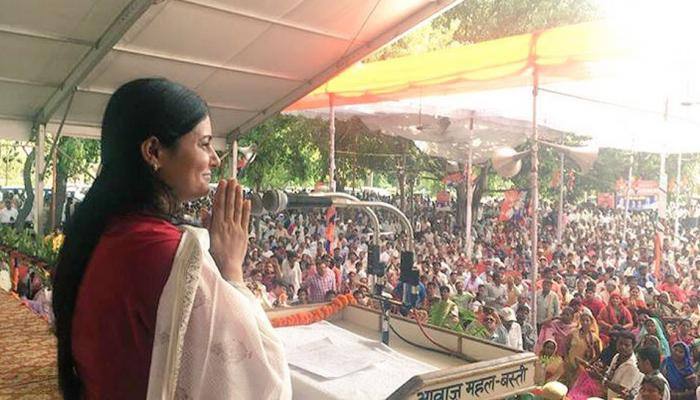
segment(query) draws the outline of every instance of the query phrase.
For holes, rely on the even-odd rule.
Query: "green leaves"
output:
[[[239,146],[247,146],[254,143],[257,147],[257,156],[253,163],[242,172],[242,181],[246,186],[258,189],[277,188],[283,188],[291,186],[313,186],[316,180],[322,177],[327,161],[323,159],[317,144],[317,136],[327,128],[320,121],[285,115],[277,115],[257,127],[240,139]]]
[[[35,236],[33,231],[29,230],[24,230],[20,231],[16,230],[10,225],[0,225],[0,244],[9,250],[10,249],[17,251],[33,259],[33,265],[44,263],[50,268],[53,268],[57,260],[58,254],[58,249],[54,250],[52,240],[44,240]],[[9,251],[2,251],[2,259],[7,260]]]
[[[591,0],[503,0],[499,1],[487,0],[474,0],[460,4],[436,19],[433,24],[445,27],[454,24],[458,20],[458,26],[454,34],[454,40],[463,43],[473,43],[531,32],[535,30],[579,23],[595,19],[597,15],[596,3]]]

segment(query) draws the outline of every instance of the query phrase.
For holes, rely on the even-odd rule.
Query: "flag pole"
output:
[[[531,280],[532,290],[531,305],[533,326],[536,327],[537,319],[537,303],[536,299],[537,293],[538,267],[538,209],[539,205],[538,180],[538,141],[537,118],[538,75],[537,67],[535,66],[533,73],[532,112],[532,138],[531,161],[531,251],[532,273]]]
[[[469,132],[469,142],[468,159],[466,175],[467,206],[466,213],[466,251],[467,259],[471,261],[472,253],[472,206],[473,200],[472,183],[473,151],[472,147],[473,145],[473,139],[474,119],[473,114],[470,119]]]

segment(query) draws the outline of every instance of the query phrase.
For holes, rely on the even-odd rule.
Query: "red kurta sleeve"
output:
[[[72,346],[78,372],[84,385],[84,399],[141,399],[146,397],[151,356],[159,298],[168,278],[181,235],[177,227],[162,219],[138,214],[116,218],[103,234],[93,253],[80,286],[72,326]]]

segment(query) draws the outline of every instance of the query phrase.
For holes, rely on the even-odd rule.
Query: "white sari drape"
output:
[[[185,226],[171,272],[159,301],[156,329],[151,360],[148,390],[148,400],[177,399],[290,399],[292,395],[290,374],[283,348],[262,308],[246,287],[229,283],[224,280],[209,253],[209,236],[207,230]]]

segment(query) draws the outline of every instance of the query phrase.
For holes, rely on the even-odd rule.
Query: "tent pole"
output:
[[[331,92],[329,95],[329,188],[330,192],[336,192],[335,171],[335,115],[334,96]]]
[[[39,236],[43,236],[41,222],[43,211],[44,190],[42,172],[44,169],[44,152],[46,129],[46,125],[43,124],[39,126],[36,142],[35,153],[35,178],[34,209],[34,230]]]
[[[625,197],[625,210],[623,228],[623,240],[626,240],[626,232],[629,215],[629,200],[632,182],[633,169],[634,159],[634,152],[630,156],[630,165],[628,171],[628,177],[626,190]]]
[[[230,163],[231,167],[230,169],[232,178],[237,178],[238,170],[237,171],[238,159],[238,142],[237,140],[233,140],[231,144],[230,151],[231,151],[230,156]]]
[[[473,144],[474,116],[470,117],[469,134],[469,144],[467,170],[465,175],[466,183],[466,195],[467,199],[466,220],[466,251],[467,259],[471,261],[472,251],[472,207],[473,199],[472,184],[473,150],[472,148]]]
[[[677,170],[676,179],[675,194],[675,198],[676,208],[674,224],[674,239],[677,243],[681,243],[678,241],[679,229],[679,222],[680,198],[681,175],[682,161],[682,153],[678,153]]]
[[[60,226],[62,213],[59,213],[59,218],[57,222],[56,205],[57,207],[57,182],[58,152],[54,151],[52,155],[52,162],[51,160],[53,166],[52,171],[52,191],[50,221],[50,228],[53,232],[59,224]],[[54,135],[54,140],[59,140],[58,135]]]
[[[559,197],[557,219],[557,242],[561,244],[562,240],[563,228],[563,215],[564,193],[565,188],[564,181],[564,155],[562,152],[560,155],[560,179],[559,186],[560,184]],[[564,136],[562,132],[561,142],[563,146],[564,140]]]
[[[660,155],[659,180],[659,191],[657,203],[657,219],[666,219],[667,203],[667,188],[666,163],[666,154],[662,152]]]
[[[538,180],[538,145],[537,112],[538,78],[538,71],[536,66],[533,72],[532,112],[532,138],[531,161],[531,250],[532,274],[531,279],[532,291],[531,304],[533,327],[537,327],[537,291],[538,269],[538,209],[539,205]]]

